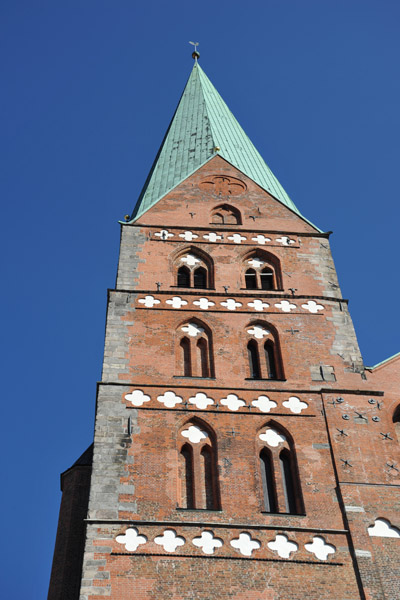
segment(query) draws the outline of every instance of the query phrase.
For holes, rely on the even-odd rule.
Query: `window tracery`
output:
[[[258,289],[266,291],[272,290],[281,289],[281,272],[279,260],[274,256],[268,252],[258,249],[246,255],[243,260],[244,284],[245,289],[254,290]]]
[[[242,223],[240,211],[236,208],[227,204],[223,204],[214,208],[211,213],[210,224],[226,225],[241,225]]]
[[[247,347],[248,369],[248,377],[251,379],[267,379],[276,380],[283,379],[283,371],[278,336],[274,328],[265,323],[258,322],[250,324],[246,329],[248,336]]]
[[[177,332],[177,337],[176,370],[177,374],[186,377],[210,378],[214,377],[214,370],[212,346],[212,338],[210,329],[203,323],[196,319],[193,319],[179,326]]]
[[[195,249],[191,248],[180,251],[178,255],[172,257],[173,266],[175,271],[175,286],[185,288],[207,289],[213,287],[213,262],[210,256],[200,249]]]

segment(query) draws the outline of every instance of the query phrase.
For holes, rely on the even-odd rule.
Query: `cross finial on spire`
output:
[[[200,56],[200,54],[197,49],[197,47],[199,44],[199,42],[195,42],[189,41],[190,44],[194,46],[194,50],[192,54],[192,57],[196,63]]]

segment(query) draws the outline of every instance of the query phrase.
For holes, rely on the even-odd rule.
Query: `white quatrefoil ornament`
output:
[[[205,297],[202,297],[192,303],[197,306],[202,310],[208,310],[209,307],[215,306],[215,303],[211,301],[207,300],[209,299]]]
[[[236,411],[241,407],[246,405],[245,401],[241,399],[235,394],[228,394],[226,398],[221,399],[220,404],[229,407],[227,408],[232,411]]]
[[[202,549],[203,553],[208,554],[214,554],[215,549],[223,546],[223,542],[220,538],[214,537],[213,531],[203,531],[200,537],[197,537],[192,540],[192,543],[196,546]]]
[[[320,311],[324,309],[324,305],[318,304],[314,301],[310,300],[305,304],[300,305],[306,310],[307,310],[311,313],[316,314]]]
[[[389,520],[381,518],[377,518],[373,526],[368,526],[368,532],[369,536],[384,537],[396,538],[400,538],[400,529],[392,525]]]
[[[269,304],[259,299],[255,299],[254,301],[248,303],[248,306],[252,308],[256,311],[259,312],[263,312],[263,310],[269,308]]]
[[[309,406],[306,402],[302,401],[297,397],[292,396],[287,400],[282,403],[285,407],[289,409],[292,413],[297,414],[299,414]]]
[[[158,402],[162,403],[163,404],[168,408],[173,408],[178,404],[182,403],[182,397],[176,395],[174,391],[168,391],[164,393],[164,394],[157,397]]]
[[[196,337],[204,332],[204,329],[193,322],[191,322],[181,328],[185,333],[189,333],[187,334],[192,337]]]
[[[251,329],[248,329],[247,332],[251,335],[255,337],[257,339],[262,339],[270,334],[270,331],[260,326],[256,325]]]
[[[283,245],[288,246],[295,243],[295,240],[291,239],[290,238],[286,236],[282,236],[281,238],[278,238],[275,240]]]
[[[231,546],[238,550],[242,555],[247,556],[251,556],[253,551],[260,548],[261,546],[260,542],[252,538],[251,535],[246,532],[239,533],[239,537],[234,539],[230,541]]]
[[[178,308],[178,309],[188,304],[188,302],[180,297],[176,296],[175,296],[170,299],[166,300],[166,304],[171,305],[172,308]]]
[[[161,230],[161,231],[154,234],[156,237],[160,237],[161,239],[166,240],[171,237],[174,237],[174,234],[171,233],[167,230]]]
[[[276,303],[275,306],[276,307],[286,313],[292,312],[291,311],[292,309],[296,309],[297,308],[295,304],[293,304],[286,300],[282,300],[281,303]]]
[[[273,408],[277,407],[277,403],[275,401],[271,400],[266,396],[262,395],[257,398],[257,400],[252,400],[251,404],[260,410],[261,412],[266,413],[270,412]]]
[[[231,298],[230,298],[225,301],[221,302],[222,307],[223,306],[229,310],[233,311],[237,309],[235,308],[239,308],[243,305],[239,302],[236,302],[235,299]]]
[[[326,543],[324,537],[320,536],[313,536],[313,542],[305,545],[305,549],[309,552],[314,554],[318,559],[323,561],[327,560],[329,554],[333,554],[336,552],[336,548],[333,545]]]
[[[197,408],[202,410],[206,409],[209,405],[213,405],[214,404],[214,400],[206,395],[206,394],[202,392],[198,392],[195,396],[189,398],[188,402],[191,404],[194,404]]]
[[[265,245],[266,242],[270,242],[271,240],[272,239],[265,236],[262,234],[258,234],[257,236],[252,238],[252,241],[254,241],[261,245]]]
[[[136,551],[139,546],[147,542],[147,538],[144,536],[139,534],[137,528],[130,528],[126,530],[125,534],[117,536],[116,539],[117,543],[125,545],[125,550],[132,552]]]
[[[130,402],[134,406],[142,406],[145,402],[149,402],[151,400],[150,396],[145,394],[142,390],[138,389],[137,389],[125,395],[125,399]]]
[[[265,441],[269,446],[273,447],[277,447],[282,443],[286,442],[286,437],[282,434],[278,433],[276,430],[269,428],[271,429],[267,429],[264,433],[259,434],[259,438],[263,441]]]
[[[190,425],[189,427],[181,432],[181,435],[186,438],[192,443],[196,444],[200,442],[208,437],[208,434],[200,429],[198,426],[194,425]]]
[[[166,552],[170,552],[171,553],[176,551],[177,547],[185,545],[186,539],[177,535],[175,530],[171,529],[166,529],[161,536],[156,537],[154,540],[155,543],[162,546]]]
[[[291,553],[295,552],[298,548],[298,544],[294,542],[288,540],[288,537],[284,534],[277,534],[275,540],[268,543],[267,545],[272,551],[276,552],[282,558],[289,558]]]
[[[242,236],[238,233],[236,233],[232,235],[227,237],[228,240],[232,241],[237,244],[239,244],[247,239],[246,237]]]
[[[262,260],[257,257],[254,257],[250,259],[249,258],[248,263],[249,265],[255,268],[260,268],[264,263],[265,265],[265,261]]]
[[[185,263],[189,266],[195,266],[196,264],[201,262],[200,259],[196,258],[195,256],[191,254],[186,254],[188,255],[182,256],[180,260]]]
[[[178,235],[186,241],[191,241],[199,237],[197,235],[190,231],[186,231]]]
[[[222,236],[219,235],[213,232],[211,232],[204,235],[203,234],[203,238],[207,239],[210,242],[215,242],[222,239]]]
[[[151,295],[148,295],[144,297],[146,298],[142,298],[138,300],[139,303],[144,304],[145,307],[147,308],[151,308],[155,305],[160,304],[160,300],[159,300],[155,298]]]

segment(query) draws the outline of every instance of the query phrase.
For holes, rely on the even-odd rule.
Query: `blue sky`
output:
[[[91,0],[60,2],[48,0],[3,0],[0,6],[1,79],[4,90],[0,100],[2,123],[1,168],[3,287],[3,458],[4,548],[2,588],[5,598],[40,600],[46,596],[59,508],[59,472],[67,468],[92,440],[96,386],[101,374],[107,287],[114,287],[119,241],[119,219],[132,210],[192,67],[190,40],[200,41],[201,65],[302,213],[324,230],[334,230],[331,242],[344,297],[350,299],[350,309],[366,364],[374,364],[400,350],[398,315],[395,300],[399,293],[398,258],[398,173],[400,126],[399,30],[400,4],[395,0],[249,0],[149,2]]]

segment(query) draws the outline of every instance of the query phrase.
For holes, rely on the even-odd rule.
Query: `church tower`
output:
[[[329,236],[304,217],[261,157],[199,65],[194,52],[195,64],[133,213],[121,226],[121,243],[116,288],[109,291],[102,380],[98,384],[94,445],[62,476],[63,496],[48,600],[160,600],[346,600],[393,600],[400,597],[400,513],[399,504],[400,466],[398,429],[400,399],[397,355],[373,368],[364,367],[346,300],[342,298],[329,246]]]

